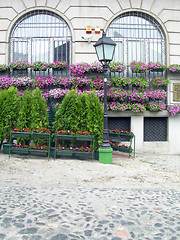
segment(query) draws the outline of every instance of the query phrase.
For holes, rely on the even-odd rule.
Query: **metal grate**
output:
[[[167,126],[168,118],[166,117],[160,118],[162,117],[145,117],[144,120],[144,141],[167,141]]]
[[[134,60],[141,61],[146,63],[151,62],[159,62],[165,64],[166,62],[165,39],[165,35],[162,28],[158,22],[154,18],[147,14],[140,12],[133,11],[122,14],[113,21],[109,26],[107,30],[107,35],[113,39],[117,44],[115,51],[114,57],[114,61],[124,62],[127,66]],[[129,67],[127,69],[123,74],[119,75],[121,76],[125,75],[129,77],[133,77],[132,72]]]
[[[66,61],[69,65],[71,62],[71,42],[72,42],[70,30],[66,22],[56,14],[49,11],[36,10],[38,11],[33,11],[25,15],[20,19],[16,22],[10,36],[10,62],[18,60],[25,60],[29,62],[40,61],[49,63],[55,61]]]
[[[113,130],[113,129],[117,129],[117,128],[122,131],[122,130],[125,131],[130,131],[130,127],[131,119],[130,117],[109,117],[108,120],[108,129]]]

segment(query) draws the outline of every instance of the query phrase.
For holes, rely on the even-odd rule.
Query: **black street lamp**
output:
[[[108,72],[108,68],[110,61],[112,61],[115,49],[116,44],[110,37],[106,37],[106,34],[103,30],[103,34],[102,36],[94,45],[98,59],[102,64],[103,65],[104,77],[104,121],[103,140],[100,149],[106,149],[108,153],[108,149],[111,150],[111,147],[109,143],[108,123],[107,104],[107,84]]]

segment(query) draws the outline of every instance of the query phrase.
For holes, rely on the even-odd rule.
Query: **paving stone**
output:
[[[54,236],[50,239],[53,240],[67,240],[68,238],[68,236],[64,234],[59,234]]]
[[[35,235],[31,237],[30,236],[30,240],[41,240],[42,238],[43,237],[39,235]]]
[[[37,232],[37,228],[26,228],[21,230],[17,233],[22,234],[33,234]]]
[[[0,234],[0,240],[1,240],[5,239],[6,235],[1,233]]]
[[[121,189],[117,188],[109,189],[92,188],[94,189],[82,188],[76,189],[52,188],[48,189],[34,188],[23,188],[19,186],[12,187],[0,188],[3,209],[0,216],[0,228],[4,230],[0,234],[0,239],[15,240],[23,239],[26,240],[42,240],[46,239],[51,240],[67,239],[72,240],[72,239],[113,240],[125,239],[130,240],[157,240],[162,239],[175,240],[180,238],[180,234],[179,205],[179,192],[174,190],[142,189]],[[8,234],[14,232],[14,239]],[[17,197],[23,193],[25,197]],[[173,223],[173,225],[166,223],[168,222]],[[168,204],[164,205],[163,204],[168,201]],[[103,203],[101,205],[97,204],[99,202]],[[60,194],[65,192],[67,194]]]
[[[24,228],[26,226],[24,224],[20,223],[14,223],[13,225],[18,228]]]

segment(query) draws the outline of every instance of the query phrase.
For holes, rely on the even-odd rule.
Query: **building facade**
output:
[[[24,59],[32,62],[36,60],[40,60],[50,62],[60,59],[68,62],[69,64],[83,62],[91,63],[97,60],[95,50],[93,44],[100,38],[102,33],[99,29],[103,29],[117,44],[114,60],[124,62],[127,66],[132,60],[142,61],[147,63],[151,61],[158,62],[169,65],[174,64],[180,64],[180,0],[174,0],[100,0],[26,0],[0,0],[0,64],[7,64],[12,61]],[[109,128],[124,126],[133,131],[136,137],[136,152],[143,152],[173,154],[180,154],[180,115],[170,116],[166,110],[159,112],[145,112],[144,114],[129,112],[109,112]],[[168,88],[167,105],[180,104],[180,74],[167,73],[167,77],[172,81]],[[90,26],[90,33],[87,32],[86,26]],[[126,76],[130,76],[130,72],[127,68]]]

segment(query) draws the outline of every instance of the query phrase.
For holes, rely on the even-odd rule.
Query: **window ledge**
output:
[[[108,111],[108,117],[126,117],[137,116],[152,117],[169,117],[169,114],[167,110],[165,110],[163,111],[154,112],[146,111],[146,112],[142,114],[143,113],[135,113],[131,111],[121,111],[123,112],[119,111],[115,112],[116,111]]]

